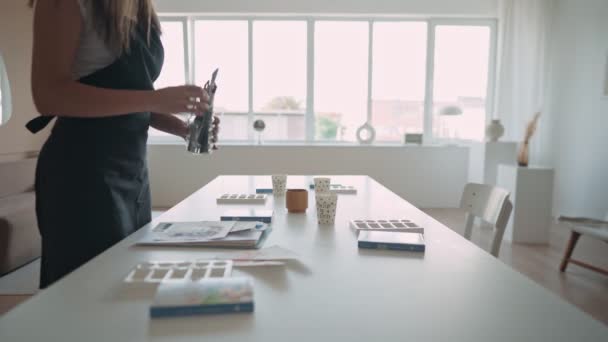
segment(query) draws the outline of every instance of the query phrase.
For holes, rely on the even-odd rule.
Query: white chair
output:
[[[608,214],[603,222],[598,220],[579,218],[568,218],[560,217],[559,221],[570,223],[569,224],[572,231],[560,268],[561,273],[565,271],[569,263],[571,263],[608,276],[608,270],[603,269],[572,258],[571,257],[574,249],[581,235],[599,240],[608,243]]]
[[[513,206],[509,199],[509,192],[501,188],[483,184],[469,183],[465,187],[461,200],[460,208],[466,211],[466,219],[464,237],[469,240],[471,239],[472,230],[475,219],[477,217],[492,225],[494,232],[490,253],[497,258],[498,256],[504,232],[510,216]]]

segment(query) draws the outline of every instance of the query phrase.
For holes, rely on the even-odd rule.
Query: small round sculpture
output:
[[[253,126],[254,130],[258,133],[258,145],[261,145],[262,141],[261,136],[266,126],[264,121],[260,119],[258,119],[254,121]]]
[[[253,126],[254,130],[258,132],[262,132],[265,128],[266,126],[264,121],[260,119],[254,121]]]
[[[360,144],[370,144],[374,141],[376,133],[374,127],[368,122],[365,123],[365,124],[360,127],[359,128],[356,133],[356,136]]]

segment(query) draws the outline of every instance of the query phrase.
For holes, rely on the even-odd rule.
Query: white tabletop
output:
[[[333,177],[335,183],[358,186],[358,195],[340,195],[335,227],[317,227],[312,192],[307,214],[286,214],[283,199],[269,200],[266,207],[275,209],[273,231],[265,246],[279,245],[297,252],[301,257],[301,263],[282,268],[270,267],[235,271],[253,277],[255,286],[255,313],[236,314],[155,320],[150,320],[148,312],[153,293],[131,291],[120,282],[136,263],[146,260],[178,260],[203,258],[213,251],[205,249],[134,247],[133,243],[150,230],[147,226],[0,319],[0,341],[237,341],[451,341],[608,341],[608,328],[511,269],[436,221],[370,178],[358,176]],[[427,248],[424,255],[393,251],[361,250],[357,248],[356,235],[348,226],[348,220],[360,218],[407,218],[424,226]],[[243,206],[216,205],[215,200],[220,193],[253,192],[256,187],[270,187],[270,177],[225,176],[219,177],[153,222],[218,219],[222,212]],[[291,176],[288,181],[288,187],[306,187],[312,178]]]

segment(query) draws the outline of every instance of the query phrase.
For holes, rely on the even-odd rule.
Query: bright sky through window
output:
[[[494,23],[482,20],[442,20],[440,24],[432,19],[397,20],[344,18],[334,20],[320,17],[308,19],[283,17],[277,18],[259,18],[253,17],[220,18],[172,17],[161,18],[166,55],[165,66],[155,87],[177,85],[191,81],[201,87],[216,67],[220,69],[215,107],[216,113],[222,116],[222,140],[250,141],[258,136],[252,129],[253,120],[261,119],[266,122],[263,141],[339,141],[354,142],[356,130],[370,118],[375,129],[377,142],[402,142],[406,133],[424,133],[433,139],[483,140],[489,102],[487,97],[490,86],[492,47],[495,43]],[[458,106],[464,114],[456,116],[439,115],[448,106]],[[426,115],[431,122],[430,131],[424,124]],[[433,100],[427,109],[427,96]],[[374,30],[370,41],[370,24]],[[433,29],[434,35],[427,35]],[[152,135],[160,134],[151,130]]]
[[[195,21],[195,78],[196,84],[201,86],[208,80],[215,69],[219,68],[218,84],[221,88],[218,92],[217,100],[215,104],[217,111],[239,112],[248,113],[248,25],[247,21]]]
[[[318,125],[332,125],[331,131],[333,132],[333,125],[337,125],[335,136],[323,133],[324,127],[317,127],[317,138],[324,140],[336,140],[355,141],[355,135],[357,128],[367,121],[368,72],[368,22],[340,22],[320,21],[315,24],[315,113]]]

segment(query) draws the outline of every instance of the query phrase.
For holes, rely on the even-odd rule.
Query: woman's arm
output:
[[[208,96],[202,88],[194,86],[171,87],[155,91],[111,90],[84,85],[72,79],[72,66],[78,46],[83,23],[77,0],[55,0],[51,1],[38,1],[35,11],[33,60],[32,65],[32,93],[38,111],[44,115],[53,115],[87,117],[97,117],[112,116],[136,112],[155,112],[164,114],[187,111],[202,114],[208,107]]]
[[[179,118],[173,115],[166,115],[155,113],[151,114],[150,126],[158,130],[186,139],[188,132],[187,124]]]

